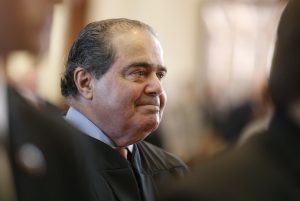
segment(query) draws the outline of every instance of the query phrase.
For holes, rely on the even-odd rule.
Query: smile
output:
[[[156,113],[155,114],[160,112],[160,107],[157,105],[140,105],[137,107],[143,110],[143,112],[144,112],[148,114],[152,114]]]

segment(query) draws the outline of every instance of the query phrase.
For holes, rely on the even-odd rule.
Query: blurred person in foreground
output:
[[[37,58],[48,49],[49,37],[54,5],[60,1],[50,0],[0,0],[0,118],[0,201],[60,201],[89,200],[89,187],[87,162],[84,157],[80,157],[82,151],[86,150],[80,135],[76,129],[72,127],[59,116],[55,116],[50,109],[44,107],[38,102],[32,102],[21,95],[17,89],[10,85],[6,76],[5,61],[8,56],[15,51],[22,50],[29,52]]]
[[[277,42],[273,60],[269,83],[270,96],[273,102],[273,115],[269,127],[259,135],[254,135],[242,146],[208,162],[200,166],[191,174],[187,180],[182,181],[167,197],[164,201],[256,201],[285,201],[300,200],[300,104],[300,8],[300,0],[290,0],[282,15],[278,29]]]
[[[163,61],[163,50],[156,34],[150,26],[138,21],[120,18],[104,20],[90,23],[81,31],[70,50],[65,73],[61,83],[61,89],[67,103],[70,107],[65,118],[83,132],[85,137],[91,141],[95,154],[94,180],[97,197],[102,200],[111,201],[115,200],[146,201],[152,201],[158,199],[161,194],[160,184],[182,176],[186,173],[187,167],[181,160],[155,146],[142,140],[157,128],[161,120],[166,101],[166,95],[162,83],[167,71]]]

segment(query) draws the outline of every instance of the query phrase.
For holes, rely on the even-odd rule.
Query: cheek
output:
[[[130,85],[131,86],[129,86],[125,84],[118,84],[111,88],[110,97],[117,105],[118,109],[123,111],[125,113],[129,113],[133,112],[136,100],[140,97],[140,93],[138,89]]]
[[[127,106],[129,110],[130,108],[130,112],[135,112],[136,108],[136,104],[141,96],[138,90],[134,90],[132,89],[130,90],[124,90],[123,99],[125,103],[126,101],[126,106]]]
[[[162,111],[165,107],[167,102],[167,96],[165,92],[163,92],[160,97],[160,107]]]
[[[125,82],[121,84],[119,88],[120,95],[120,99],[122,99],[128,103],[132,105],[135,105],[136,101],[138,101],[141,96],[142,98],[144,90],[144,86],[135,83],[129,82],[131,83]]]

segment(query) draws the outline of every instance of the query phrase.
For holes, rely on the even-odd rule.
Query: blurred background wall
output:
[[[109,18],[124,17],[144,21],[153,27],[159,34],[162,45],[164,49],[165,63],[168,68],[168,74],[164,84],[168,95],[168,102],[164,118],[159,130],[161,139],[165,149],[178,155],[187,161],[191,161],[195,158],[206,158],[234,141],[242,130],[242,126],[229,134],[221,133],[230,125],[224,118],[229,118],[228,112],[244,103],[260,101],[262,92],[264,90],[272,58],[278,20],[286,1],[282,0],[141,0],[66,0],[63,4],[56,7],[50,51],[39,61],[33,61],[30,56],[20,52],[16,53],[10,61],[10,75],[14,81],[39,92],[41,96],[59,107],[63,108],[63,101],[60,95],[59,84],[60,76],[64,68],[68,49],[79,31],[87,22]],[[33,67],[37,65],[41,65],[38,71]],[[239,120],[247,116],[242,114]],[[214,129],[218,124],[220,129]],[[226,123],[226,128],[222,127]]]

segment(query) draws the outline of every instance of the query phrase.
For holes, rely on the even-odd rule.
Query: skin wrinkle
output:
[[[115,33],[111,40],[112,45],[115,50],[116,54],[115,60],[106,73],[98,79],[89,73],[83,76],[89,75],[90,80],[85,84],[92,89],[83,88],[80,92],[85,99],[79,98],[80,102],[84,104],[76,108],[81,112],[103,131],[117,146],[126,146],[142,140],[158,127],[161,119],[166,102],[166,95],[162,83],[167,70],[163,62],[163,52],[160,44],[157,38],[152,34],[145,30],[132,28],[133,29],[117,34]]]

